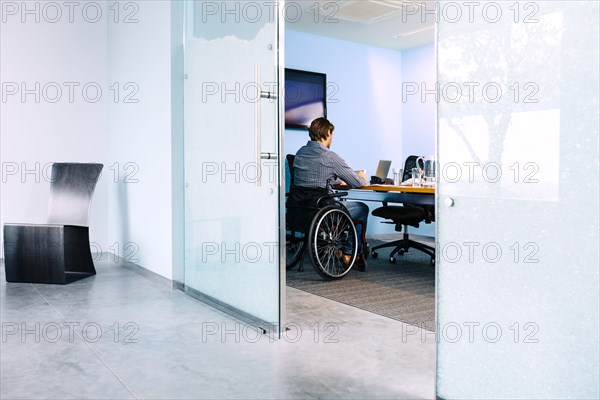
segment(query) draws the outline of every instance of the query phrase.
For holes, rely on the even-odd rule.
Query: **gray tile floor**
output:
[[[98,275],[66,286],[52,285],[7,284],[1,267],[0,302],[0,319],[2,323],[2,337],[0,353],[0,399],[14,398],[207,399],[434,399],[435,341],[430,334],[421,335],[402,323],[291,288],[287,290],[288,320],[293,328],[284,339],[275,341],[266,336],[257,336],[256,331],[168,286],[109,262],[97,264]]]

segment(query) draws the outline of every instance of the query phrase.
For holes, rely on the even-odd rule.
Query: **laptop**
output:
[[[392,161],[390,160],[380,160],[379,162],[375,173],[374,176],[376,176],[382,180],[386,179],[388,175]]]
[[[370,184],[392,184],[391,180],[386,181],[389,171],[391,164],[391,160],[380,160],[374,175],[372,175],[370,180]],[[361,170],[359,171],[355,171],[355,173],[363,172],[366,170]]]

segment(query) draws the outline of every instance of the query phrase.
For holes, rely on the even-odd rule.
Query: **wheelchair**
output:
[[[302,270],[304,257],[306,250],[316,272],[325,280],[334,280],[343,278],[353,267],[357,258],[358,240],[357,233],[352,219],[345,208],[337,199],[349,194],[345,192],[328,193],[326,189],[303,188],[291,186],[286,205],[286,269],[290,270],[300,263],[299,271]]]

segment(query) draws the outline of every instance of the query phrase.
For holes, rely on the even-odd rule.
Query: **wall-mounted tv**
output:
[[[307,129],[315,118],[327,116],[326,103],[326,74],[314,72],[304,71],[285,68],[285,124],[286,128]]]

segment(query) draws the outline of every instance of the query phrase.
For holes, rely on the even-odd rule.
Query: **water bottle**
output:
[[[425,182],[429,185],[433,185],[435,183],[436,179],[436,169],[435,160],[433,156],[430,156],[425,160],[424,167]]]

